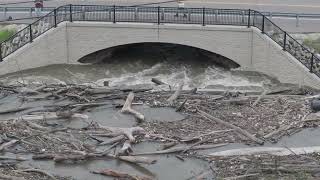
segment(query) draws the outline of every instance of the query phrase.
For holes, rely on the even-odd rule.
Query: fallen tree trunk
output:
[[[233,129],[240,134],[245,136],[251,140],[257,143],[258,144],[263,145],[264,143],[264,141],[260,139],[257,138],[245,130],[242,129],[234,125],[224,121],[218,118],[214,117],[207,113],[198,109],[197,109],[199,113],[198,114],[203,117],[210,120],[214,121],[220,124],[228,127]]]
[[[124,104],[122,109],[121,112],[122,113],[126,113],[134,115],[139,121],[144,121],[145,118],[144,115],[137,111],[131,108],[131,105],[134,98],[134,93],[130,92],[128,96],[127,97],[125,104]]]
[[[13,160],[20,161],[24,161],[29,160],[27,158],[19,157],[14,157],[4,156],[0,156],[0,160]]]
[[[115,157],[118,159],[129,162],[134,163],[152,164],[156,163],[157,161],[157,160],[144,157],[132,156],[117,156],[119,157]]]
[[[117,136],[106,141],[104,141],[99,144],[100,146],[102,145],[106,145],[115,144],[113,143],[121,141],[126,138],[125,137],[124,135],[120,135],[118,136]]]
[[[0,179],[5,180],[25,180],[25,178],[21,177],[19,177],[7,175],[0,173]]]
[[[209,154],[209,156],[215,157],[222,156],[240,156],[249,155],[264,154],[268,154],[278,156],[297,155],[305,154],[318,153],[320,152],[320,146],[311,146],[309,147],[287,148],[285,147],[260,147],[244,148],[228,150],[217,152]]]
[[[12,140],[6,143],[1,144],[0,147],[0,151],[4,150],[4,149],[9,147],[13,145],[19,141],[20,140]]]
[[[133,135],[138,134],[146,134],[144,129],[140,127],[123,128],[111,127],[103,126],[99,124],[98,123],[98,127],[112,132],[113,133],[120,135],[125,135],[130,141],[131,142],[135,142],[135,139]]]
[[[58,179],[54,177],[54,176],[47,172],[43,170],[37,169],[27,169],[23,170],[19,170],[19,171],[24,172],[35,172],[43,174],[47,176],[51,179],[54,180],[58,180]]]
[[[122,180],[122,178],[130,180],[152,180],[152,178],[144,176],[131,175],[127,173],[122,172],[113,170],[111,169],[104,169],[106,170],[96,171],[91,171],[91,173],[105,175],[105,176],[109,176],[117,178],[121,178]]]
[[[5,110],[0,111],[0,114],[5,114],[14,113],[26,110],[33,108],[31,107],[20,107],[16,108]]]
[[[17,118],[17,120],[23,120],[27,121],[34,120],[52,120],[64,118],[75,118],[88,119],[89,117],[87,115],[78,113],[73,113],[69,116],[68,117],[64,116],[58,113],[58,114],[54,112],[43,112],[42,114],[32,115],[24,115]]]
[[[152,152],[148,152],[138,153],[132,154],[132,156],[145,155],[150,155],[165,154],[176,153],[184,151],[185,149],[194,150],[208,149],[220,147],[227,145],[229,143],[221,143],[223,144],[206,145],[192,146],[194,147],[188,146],[184,146],[174,147],[169,149],[163,150]]]
[[[156,78],[152,78],[151,81],[156,84],[159,85],[163,85],[167,83],[162,82],[162,81]]]

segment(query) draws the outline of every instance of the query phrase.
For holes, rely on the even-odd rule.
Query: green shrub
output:
[[[4,30],[0,30],[0,42],[4,41],[5,40],[11,36],[16,32],[12,30],[6,30],[8,29]]]
[[[319,53],[320,53],[320,38],[319,38],[315,40],[307,39],[304,40],[304,44],[309,47],[315,49],[316,52]]]

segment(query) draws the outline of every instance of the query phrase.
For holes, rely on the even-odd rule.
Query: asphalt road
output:
[[[227,0],[229,1],[221,0],[185,0],[185,7],[199,7],[222,8],[235,8],[254,9],[262,11],[283,12],[311,13],[320,13],[320,0],[258,0]],[[112,4],[121,5],[132,5],[139,4],[156,3],[165,1],[167,0],[52,0],[45,2],[44,6],[59,6],[67,4],[95,4],[114,5]],[[8,3],[30,1],[28,0],[1,0],[0,3]],[[13,5],[16,6],[33,6],[33,3],[28,3],[24,4],[19,4]],[[161,5],[175,6],[178,4],[175,2],[173,3],[166,3]]]
[[[260,11],[279,12],[309,13],[320,13],[320,0],[299,0],[231,0],[226,1],[222,0],[185,0],[185,7],[197,7],[220,8],[255,9]],[[139,5],[151,3],[160,3],[162,4],[152,4],[152,6],[177,6],[177,2],[161,3],[169,0],[89,0],[51,0],[44,3],[45,7],[55,7],[67,4],[83,4],[106,5]],[[320,32],[320,20],[316,19],[304,19],[300,18],[298,25],[295,18],[272,18],[278,25],[284,29],[289,32]],[[9,12],[6,17],[11,16],[14,18],[21,18],[29,16],[29,13],[13,12]],[[7,3],[28,1],[30,0],[2,0],[0,3]],[[25,3],[23,4],[7,5],[11,7],[14,6],[26,6],[33,7],[33,3]],[[0,20],[6,19],[3,13],[0,13]],[[32,21],[28,20],[29,21],[18,21],[18,23],[29,23]]]

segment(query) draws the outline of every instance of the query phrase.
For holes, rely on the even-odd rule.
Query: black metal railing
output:
[[[121,22],[154,23],[159,25],[164,23],[185,24],[216,25],[230,25],[254,27],[258,28],[261,32],[269,37],[286,51],[298,60],[313,73],[320,77],[320,59],[312,51],[293,38],[285,31],[275,24],[264,14],[254,10],[246,9],[223,9],[201,8],[188,8],[166,7],[134,6],[115,6],[93,5],[67,5],[56,8],[47,14],[10,37],[6,40],[0,43],[0,62],[6,57],[25,45],[32,42],[36,38],[53,28],[57,27],[58,24],[65,21],[95,21],[116,23]]]

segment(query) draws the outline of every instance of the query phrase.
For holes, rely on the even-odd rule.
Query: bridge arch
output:
[[[241,66],[234,61],[228,58],[210,51],[203,49],[197,47],[179,44],[168,43],[158,42],[144,42],[140,43],[124,44],[95,51],[80,58],[77,62],[84,63],[96,63],[107,62],[111,60],[115,57],[126,57],[130,56],[141,57],[148,57],[154,59],[171,60],[194,61],[200,60],[199,64],[202,63],[209,62],[215,64],[220,67],[228,69],[237,68]]]
[[[204,27],[197,25],[187,25],[189,26],[180,25],[176,26],[172,25],[163,25],[155,26],[151,24],[118,24],[94,23],[84,22],[78,23],[74,22],[74,23],[67,24],[68,40],[68,63],[75,64],[79,63],[78,60],[89,54],[105,49],[129,44],[150,43],[156,43],[177,44],[197,48],[220,55],[238,64],[241,68],[246,69],[251,68],[251,48],[252,30],[245,27],[218,27],[208,26]]]

